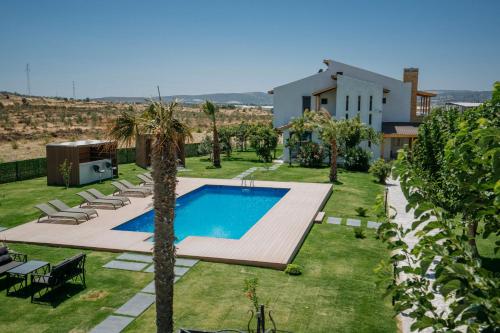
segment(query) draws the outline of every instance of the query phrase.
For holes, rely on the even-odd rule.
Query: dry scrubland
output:
[[[19,160],[45,156],[45,145],[50,142],[59,142],[71,140],[104,138],[107,129],[118,114],[122,111],[132,109],[139,111],[144,109],[148,104],[134,104],[79,100],[74,100],[62,98],[26,97],[13,94],[0,93],[0,162]],[[222,107],[218,117],[220,126],[240,123],[244,121],[250,123],[262,123],[269,122],[273,119],[270,113],[257,108],[253,109],[243,109],[227,107]],[[200,141],[209,127],[210,123],[208,117],[196,106],[185,105],[179,115],[192,129],[195,143]]]

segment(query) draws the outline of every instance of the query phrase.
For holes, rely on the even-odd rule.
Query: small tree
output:
[[[379,183],[384,184],[386,179],[389,175],[391,171],[391,163],[385,162],[385,160],[381,158],[376,161],[370,166],[369,171],[374,177],[376,177]]]
[[[268,126],[263,125],[259,125],[255,127],[255,128],[250,138],[251,147],[255,149],[257,156],[265,162],[272,162],[272,153],[277,146],[278,142],[278,135],[274,129]]]
[[[231,126],[226,126],[219,129],[219,135],[221,146],[221,150],[226,153],[226,157],[230,157],[232,152],[232,139],[234,135],[234,128]]]
[[[72,167],[72,162],[69,162],[66,158],[63,163],[61,163],[59,167],[59,171],[61,174],[62,175],[66,190],[68,187],[69,189],[69,184],[71,171]]]
[[[237,142],[238,148],[239,146],[240,151],[246,151],[248,138],[251,133],[251,127],[248,123],[243,122],[234,127],[234,136]]]
[[[202,140],[198,146],[198,154],[203,156],[204,155],[210,155],[210,160],[212,156],[211,155],[213,151],[213,141],[211,137],[212,136],[206,135]]]

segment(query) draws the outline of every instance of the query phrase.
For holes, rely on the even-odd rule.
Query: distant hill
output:
[[[273,105],[273,96],[263,92],[248,92],[246,93],[221,93],[194,95],[184,95],[162,96],[162,99],[168,101],[177,98],[188,104],[197,104],[207,99],[215,102],[219,104],[231,104],[254,105],[258,106],[267,105]],[[438,95],[432,99],[432,105],[443,105],[447,102],[455,101],[456,102],[482,102],[491,98],[492,91],[453,90],[430,90]],[[102,101],[130,103],[139,103],[145,101],[146,97],[105,97],[101,98],[96,98],[93,100]]]
[[[263,92],[249,92],[245,93],[219,93],[195,95],[182,95],[162,96],[162,100],[168,101],[177,98],[188,104],[198,104],[207,99],[219,104],[230,104],[253,105],[259,106],[266,105],[272,105],[273,101],[272,96]],[[93,100],[102,101],[134,103],[144,102],[146,97],[104,97],[102,98],[96,98]]]
[[[430,90],[438,95],[432,99],[432,105],[443,105],[447,102],[483,102],[489,99],[493,96],[491,91],[482,91],[460,90]]]

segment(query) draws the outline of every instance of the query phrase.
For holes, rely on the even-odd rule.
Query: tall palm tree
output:
[[[182,138],[191,138],[191,133],[186,125],[176,118],[175,114],[180,107],[176,100],[165,105],[160,102],[154,102],[143,112],[137,115],[130,112],[124,112],[116,120],[109,133],[111,138],[129,144],[136,135],[149,135],[153,137],[152,150],[152,176],[154,180],[154,195],[153,202],[155,214],[154,227],[154,259],[156,303],[156,317],[157,333],[173,332],[173,293],[175,254],[174,218],[177,160],[178,141]]]
[[[201,108],[206,115],[210,118],[212,122],[213,136],[213,147],[212,162],[214,167],[219,168],[221,167],[220,152],[220,147],[218,135],[217,126],[216,115],[219,110],[215,104],[208,100],[201,104]]]

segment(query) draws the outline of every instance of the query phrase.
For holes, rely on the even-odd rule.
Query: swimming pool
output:
[[[198,236],[222,238],[239,239],[283,197],[290,190],[286,188],[245,187],[220,185],[204,185],[178,198],[176,202],[174,229],[178,243],[188,236]],[[154,232],[154,209],[139,216],[112,229],[119,230],[145,232]]]

